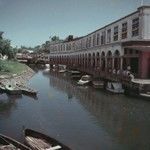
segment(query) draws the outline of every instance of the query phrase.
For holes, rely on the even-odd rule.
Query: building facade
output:
[[[150,78],[150,6],[141,6],[134,12],[118,20],[82,37],[76,38],[70,40],[66,40],[58,42],[52,42],[54,43],[49,42],[46,46],[50,53],[49,56],[50,64],[63,64],[69,66],[76,67],[85,70],[92,70],[98,72],[101,76],[101,74],[105,74],[118,73],[128,69],[138,78]]]

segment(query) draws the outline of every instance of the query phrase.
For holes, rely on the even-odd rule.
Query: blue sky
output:
[[[43,43],[48,40],[50,36],[57,35],[61,38],[67,37],[70,33],[76,37],[85,35],[118,19],[130,13],[135,11],[140,6],[141,0],[0,0],[0,30],[5,32],[4,36],[12,41],[12,45],[15,46],[25,45],[26,46],[35,46]],[[144,0],[144,4],[150,4],[150,0]]]

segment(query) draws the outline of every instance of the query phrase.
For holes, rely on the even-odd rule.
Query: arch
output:
[[[92,62],[91,66],[94,68],[95,68],[95,62],[96,56],[95,58],[95,53],[93,53],[92,58]]]
[[[102,50],[101,57],[105,57],[105,52],[103,51]]]
[[[115,50],[114,55],[114,68],[115,70],[119,70],[121,65],[121,59],[119,50]]]
[[[114,55],[115,57],[119,57],[120,55],[120,54],[119,50],[115,50]]]
[[[107,57],[112,57],[112,52],[110,51],[107,52]]]
[[[106,65],[105,57],[105,53],[106,52],[102,51],[101,56],[101,70],[104,71],[105,71],[105,63]]]

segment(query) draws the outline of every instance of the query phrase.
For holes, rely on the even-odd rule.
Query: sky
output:
[[[32,47],[43,44],[45,41],[49,40],[49,37],[56,35],[63,39],[69,35],[73,35],[76,37],[83,36],[100,28],[124,16],[137,10],[141,3],[141,0],[0,0],[0,31],[4,31],[4,37],[11,40],[12,46],[20,47],[21,45],[26,46],[30,46]],[[150,0],[144,0],[144,5],[150,5]]]

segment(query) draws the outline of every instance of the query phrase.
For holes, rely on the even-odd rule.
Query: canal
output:
[[[43,70],[36,70],[36,73],[29,82],[31,86],[39,91],[37,98],[29,97],[24,95],[16,97],[17,96],[8,96],[4,94],[0,94],[0,133],[10,136],[22,142],[24,139],[22,131],[23,127],[33,129],[44,133],[59,140],[70,147],[74,150],[150,150],[150,101],[129,97],[122,95],[115,95],[105,91],[95,89],[89,86],[83,87],[75,85],[75,80],[70,79],[70,76],[64,73],[60,73],[52,71],[47,73]]]

